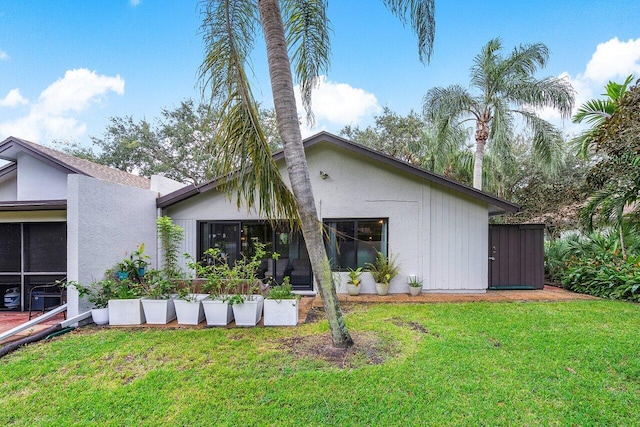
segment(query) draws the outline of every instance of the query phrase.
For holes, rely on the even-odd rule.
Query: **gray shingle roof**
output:
[[[128,186],[146,189],[150,189],[150,180],[146,178],[86,160],[28,141],[14,137],[9,137],[0,143],[0,154],[11,148],[18,147],[46,162],[56,165],[73,173],[77,173],[95,178]]]

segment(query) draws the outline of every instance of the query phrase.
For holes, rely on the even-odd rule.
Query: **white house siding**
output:
[[[328,144],[321,143],[307,149],[307,159],[318,212],[320,218],[388,218],[389,251],[397,256],[401,272],[391,283],[390,293],[408,293],[407,275],[416,275],[424,279],[424,290],[454,292],[463,291],[484,291],[487,287],[487,256],[488,206],[461,194],[368,158]],[[163,211],[186,230],[186,236],[184,247],[194,258],[197,245],[196,220],[235,220],[260,219],[257,215],[242,208],[238,211],[234,198],[231,202],[215,189],[178,203]],[[375,284],[367,273],[363,278],[362,293],[375,293]],[[345,273],[339,291],[345,292]],[[285,168],[282,163],[281,172],[287,181]],[[328,175],[326,179],[322,179],[320,171]]]
[[[12,172],[8,173],[0,178],[0,201],[17,201],[17,171]]]
[[[16,200],[22,201],[37,200],[62,200],[67,198],[67,173],[48,164],[28,154],[22,153],[17,154],[17,162],[19,166],[17,169],[17,196]]]
[[[151,256],[151,266],[156,264],[156,192],[121,185],[84,176],[71,174],[68,178],[68,201],[67,212],[68,220],[67,271],[69,280],[76,281],[86,285],[95,280],[102,279],[106,270],[113,267],[142,243],[145,243],[145,252]],[[69,315],[73,316],[80,308],[89,308],[70,295]]]

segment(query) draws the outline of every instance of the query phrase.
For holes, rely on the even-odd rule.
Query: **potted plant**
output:
[[[196,271],[198,277],[206,279],[202,288],[210,297],[202,301],[206,322],[208,326],[223,326],[228,324],[234,319],[232,306],[227,299],[227,295],[228,289],[224,289],[225,277],[229,276],[229,267],[226,260],[219,248],[211,248],[205,252],[205,259],[209,261],[204,265],[200,263],[190,263],[189,266]]]
[[[192,281],[184,284],[178,291],[178,297],[174,302],[178,324],[191,325],[197,325],[203,321],[205,317],[203,307],[201,301],[209,296],[205,294],[196,293],[196,281]]]
[[[386,256],[380,252],[377,252],[374,263],[367,263],[367,270],[371,273],[376,285],[376,290],[379,295],[387,295],[391,280],[400,272],[394,256]]]
[[[141,293],[143,297],[141,301],[147,324],[167,324],[176,318],[176,312],[172,293],[175,292],[175,288],[169,280],[162,272],[155,270],[149,270],[145,275],[140,285]]]
[[[149,256],[144,253],[145,244],[143,243],[139,245],[137,250],[132,253],[130,257],[133,268],[135,268],[135,272],[138,276],[138,278],[142,278],[145,274],[148,263]]]
[[[268,297],[264,301],[264,326],[295,326],[298,322],[298,306],[299,296],[292,292],[292,286],[289,281],[288,275],[284,279],[282,284],[270,288]]]
[[[65,283],[65,286],[74,285],[78,291],[80,297],[85,297],[95,307],[91,310],[92,318],[95,324],[100,325],[104,325],[109,323],[109,317],[108,302],[112,297],[116,286],[116,282],[108,278],[99,281],[93,282],[87,287],[82,285],[77,282],[69,282]]]
[[[348,271],[349,279],[347,282],[347,290],[348,294],[353,296],[359,295],[360,291],[360,287],[361,281],[360,277],[362,273],[362,267],[359,267],[355,270],[349,268]]]
[[[137,325],[145,323],[146,319],[141,304],[140,289],[138,284],[129,279],[116,281],[112,298],[108,301],[109,315],[109,325]]]
[[[254,255],[250,258],[244,257],[236,261],[233,267],[228,270],[228,286],[234,290],[234,294],[225,298],[232,307],[236,325],[239,326],[254,326],[261,320],[264,298],[259,294],[262,283],[257,277],[257,271],[260,266],[261,261],[266,254],[265,245],[253,238]]]
[[[421,294],[422,290],[423,281],[418,278],[417,276],[413,275],[409,276],[409,280],[408,280],[410,295],[413,296],[417,296]]]

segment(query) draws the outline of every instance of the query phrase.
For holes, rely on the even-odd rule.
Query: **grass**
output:
[[[640,305],[609,301],[578,301],[557,303],[476,303],[458,304],[354,305],[345,307],[348,324],[360,347],[344,357],[342,367],[322,359],[320,341],[307,339],[327,335],[327,321],[290,328],[137,330],[84,328],[48,342],[30,346],[0,360],[0,425],[433,425],[640,425],[640,360],[638,353],[640,338]]]

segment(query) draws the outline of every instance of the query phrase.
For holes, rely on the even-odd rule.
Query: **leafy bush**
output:
[[[634,301],[640,301],[640,255],[630,256],[626,259],[613,255],[604,255],[593,258],[577,257],[573,256],[567,261],[566,269],[561,275],[561,282],[563,286],[576,292],[585,293],[604,298],[623,299]]]

